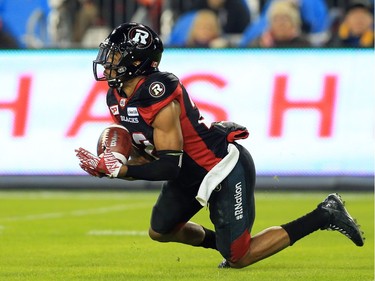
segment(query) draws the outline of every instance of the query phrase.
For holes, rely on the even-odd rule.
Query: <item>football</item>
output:
[[[97,154],[99,157],[103,154],[106,147],[110,148],[115,157],[119,160],[124,164],[126,163],[130,156],[132,151],[132,141],[131,136],[127,129],[120,125],[116,124],[112,124],[104,129],[100,135],[97,145]]]

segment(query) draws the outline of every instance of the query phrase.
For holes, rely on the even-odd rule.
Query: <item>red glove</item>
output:
[[[118,175],[123,164],[116,158],[109,148],[106,148],[104,152],[103,156],[100,160],[98,167],[100,170],[104,170],[106,175],[112,178],[116,178]]]
[[[95,155],[83,148],[75,149],[76,155],[80,161],[80,167],[89,174],[93,176],[100,177],[107,176],[113,178],[117,177],[119,172],[122,165],[120,161],[114,156],[110,149],[105,149],[103,156],[99,158],[99,157]]]
[[[78,158],[80,162],[79,164],[82,169],[89,174],[93,176],[99,177],[103,177],[105,174],[102,173],[97,170],[96,169],[100,160],[100,158],[88,151],[82,148],[78,148],[80,149],[75,149],[76,155]]]

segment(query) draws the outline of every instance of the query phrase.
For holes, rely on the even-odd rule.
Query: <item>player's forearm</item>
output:
[[[159,160],[156,160],[153,162],[141,165],[123,165],[120,170],[119,175],[116,177],[129,180],[130,179],[134,180],[135,179],[141,180],[156,181],[171,180],[177,177],[180,169],[178,166],[172,166],[166,167],[168,166],[159,165]]]
[[[153,181],[171,180],[176,178],[178,176],[181,166],[182,155],[182,151],[161,151],[159,159],[145,164],[139,165],[124,165],[122,166],[118,175],[118,178],[129,179],[129,178]]]

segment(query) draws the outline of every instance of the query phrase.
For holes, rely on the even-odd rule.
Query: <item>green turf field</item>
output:
[[[221,280],[273,280],[333,281],[338,280],[359,281],[374,280],[374,193],[341,193],[348,209],[359,221],[367,239],[364,247],[358,248],[339,232],[319,231],[298,242],[293,246],[274,256],[241,270],[229,269],[217,269],[217,265],[223,258],[215,251],[172,243],[164,244],[155,242],[148,238],[147,231],[151,207],[157,196],[154,192],[9,192],[0,192],[0,280],[45,281],[104,280],[108,281],[125,280]],[[257,197],[257,216],[253,231],[255,233],[268,226],[281,224],[304,214],[314,208],[316,204],[325,198],[326,193],[286,193],[258,192]],[[205,208],[195,218],[196,222],[211,226],[208,217],[208,212]]]

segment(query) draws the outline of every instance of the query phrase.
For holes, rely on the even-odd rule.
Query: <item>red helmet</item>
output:
[[[157,34],[150,28],[144,25],[136,23],[124,23],[113,30],[109,36],[99,45],[99,51],[97,57],[93,62],[93,68],[94,76],[97,81],[107,81],[110,87],[121,87],[123,82],[140,75],[146,75],[158,70],[158,66],[160,62],[164,48],[161,40]],[[115,53],[121,54],[121,58],[117,63],[113,63]],[[110,75],[104,75],[104,69],[110,70]]]

